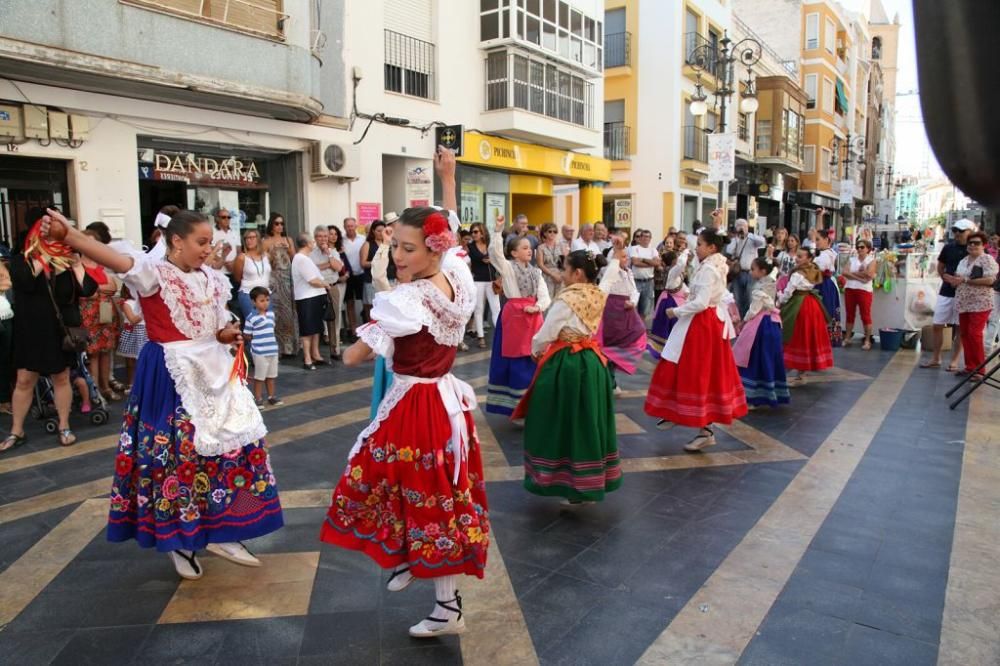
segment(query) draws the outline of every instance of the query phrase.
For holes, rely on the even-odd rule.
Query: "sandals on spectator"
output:
[[[62,446],[66,447],[71,446],[77,442],[77,438],[71,429],[64,429],[59,431],[58,435],[59,443]]]
[[[26,442],[26,438],[24,434],[18,435],[10,432],[0,443],[0,453],[17,448]]]
[[[115,379],[112,379],[109,383],[110,387],[115,391],[122,392],[131,387]]]

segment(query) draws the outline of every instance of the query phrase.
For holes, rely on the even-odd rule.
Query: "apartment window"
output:
[[[574,61],[590,69],[603,71],[604,29],[602,21],[587,15],[560,0],[480,0],[481,18],[481,42],[512,37],[518,41]],[[512,20],[514,26],[512,35],[508,26]]]
[[[233,29],[280,39],[284,38],[284,27],[289,17],[283,10],[283,0],[254,0],[254,2],[233,0],[212,2],[200,2],[189,0],[119,0],[125,4],[141,6],[189,18],[221,25]]]
[[[806,21],[805,50],[813,50],[819,48],[819,13],[813,13],[806,16]]]
[[[828,52],[832,53],[834,52],[836,37],[836,28],[835,24],[831,19],[827,18],[825,21],[824,47]]]
[[[818,74],[806,74],[804,81],[804,87],[807,97],[807,108],[812,109],[816,107],[816,102],[818,82]]]
[[[833,81],[825,77],[823,79],[821,105],[824,112],[832,114],[834,111],[834,86]]]
[[[739,113],[738,118],[738,138],[742,141],[748,142],[750,138],[749,131],[749,114],[743,113]]]
[[[872,60],[881,60],[882,44],[882,38],[877,36],[873,38],[872,45],[872,49],[871,56]]]
[[[488,54],[486,64],[486,110],[517,108],[588,127],[593,126],[593,84],[587,80],[540,58],[535,58],[523,53],[500,50]]]
[[[435,44],[387,29],[384,32],[384,86],[387,91],[429,99],[434,99],[436,93],[434,88]]]
[[[786,108],[783,113],[783,126],[782,130],[783,148],[783,152],[785,156],[797,160],[802,158],[801,149],[801,135],[802,119],[800,115]]]
[[[826,148],[821,148],[820,153],[820,162],[819,166],[820,170],[820,181],[828,183],[831,182],[831,166],[830,162],[832,153],[830,149]]]
[[[756,130],[756,152],[758,155],[765,156],[772,154],[772,121],[769,119],[758,119]]]
[[[813,144],[808,146],[804,146],[803,157],[803,173],[810,174],[815,173],[816,148]]]

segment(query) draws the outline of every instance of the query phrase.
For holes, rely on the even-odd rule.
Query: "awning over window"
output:
[[[842,114],[846,114],[848,109],[848,105],[845,88],[842,80],[838,78],[836,81],[836,104],[837,106],[836,111]]]

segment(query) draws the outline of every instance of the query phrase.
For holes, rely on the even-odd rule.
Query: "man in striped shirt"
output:
[[[256,400],[258,407],[264,407],[263,390],[266,384],[268,397],[267,404],[273,406],[284,404],[275,394],[275,384],[278,373],[279,350],[275,334],[275,314],[269,311],[269,290],[264,287],[256,287],[251,290],[249,295],[256,311],[246,318],[243,334],[250,340],[250,349],[254,365],[254,387]]]

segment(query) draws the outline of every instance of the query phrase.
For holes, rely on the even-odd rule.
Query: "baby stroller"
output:
[[[82,378],[86,383],[91,405],[91,410],[87,415],[92,425],[103,425],[109,420],[109,414],[106,401],[97,388],[88,369],[86,353],[82,352],[78,355],[76,368],[70,368],[70,379],[73,398],[72,411],[79,411],[83,405],[76,389],[75,382],[77,378]],[[54,402],[54,389],[50,378],[42,376],[36,384],[33,403],[30,409],[30,415],[35,419],[44,421],[44,427],[47,433],[54,434],[58,431],[59,426],[57,412]]]

